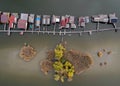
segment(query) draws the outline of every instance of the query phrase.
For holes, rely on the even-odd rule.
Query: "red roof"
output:
[[[11,15],[9,18],[9,22],[12,23],[14,22],[15,18],[15,16]]]
[[[13,28],[13,25],[15,18],[12,14],[9,19],[9,27],[12,28]]]
[[[18,28],[27,29],[27,20],[25,20],[19,19],[18,22],[17,28],[18,26]]]
[[[65,19],[66,24],[69,23],[69,18],[68,17],[66,18]]]
[[[65,20],[61,20],[61,21],[60,25],[63,26],[67,25],[66,24]]]

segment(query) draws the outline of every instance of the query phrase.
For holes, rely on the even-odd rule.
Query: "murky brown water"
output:
[[[120,56],[119,52],[120,50],[120,45],[119,47],[120,42],[119,37],[120,37],[120,33],[119,31],[116,33],[112,31],[107,31],[109,32],[92,33],[94,34],[90,36],[87,34],[83,34],[80,38],[78,35],[66,36],[64,38],[68,43],[68,47],[74,49],[79,50],[83,52],[88,52],[92,54],[94,60],[94,64],[90,69],[79,76],[75,76],[72,82],[68,83],[68,82],[63,83],[65,84],[61,84],[59,83],[54,81],[53,78],[52,74],[45,76],[41,73],[39,66],[39,61],[43,59],[46,55],[45,52],[49,49],[53,48],[61,39],[62,38],[58,36],[48,35],[44,35],[40,34],[39,36],[36,34],[26,34],[23,36],[19,36],[19,34],[13,34],[9,37],[8,38],[7,34],[0,34],[0,86],[42,86],[40,85],[49,86],[61,86],[59,85],[66,86],[119,86],[120,84],[120,71],[119,67],[120,63],[119,64]],[[120,11],[119,10],[119,0],[91,0],[93,1],[85,0],[54,0],[31,0],[17,1],[9,0],[5,0],[0,2],[0,8],[2,11],[21,12],[33,13],[42,14],[56,14],[60,15],[71,14],[76,16],[81,15],[90,15],[102,13],[108,13],[115,12],[119,15]],[[38,53],[36,57],[30,62],[25,62],[17,56],[21,47],[25,42],[29,43],[30,44],[35,48],[37,49]],[[98,58],[96,54],[96,52],[104,48],[107,50],[112,50],[112,54],[108,55],[107,56],[106,52],[102,58]],[[107,62],[107,65],[105,66],[100,67],[99,64],[101,61],[102,63]]]

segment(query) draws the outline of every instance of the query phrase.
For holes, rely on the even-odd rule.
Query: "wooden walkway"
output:
[[[99,29],[91,30],[77,31],[65,31],[67,30],[61,31],[62,30],[57,31],[53,30],[54,31],[39,31],[41,30],[37,31],[33,31],[25,30],[27,31],[21,30],[9,30],[11,29],[5,30],[0,30],[0,33],[4,33],[4,32],[9,34],[10,36],[10,33],[21,33],[19,32],[28,33],[38,33],[51,34],[55,35],[56,34],[62,35],[71,34],[80,34],[81,35],[83,33],[89,33],[91,36],[92,32],[101,32],[105,31],[118,30],[120,29],[120,27],[115,27],[117,28],[111,28]]]

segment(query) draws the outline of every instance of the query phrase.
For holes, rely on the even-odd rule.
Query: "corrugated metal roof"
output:
[[[27,20],[25,20],[19,19],[18,22],[17,28],[18,26],[18,28],[27,29]]]
[[[50,23],[50,15],[43,15],[42,24],[49,25]]]
[[[41,18],[41,16],[39,15],[37,15],[35,20],[35,24],[38,28],[40,26]]]
[[[21,13],[20,19],[24,20],[28,20],[28,14],[24,13]]]
[[[2,14],[1,17],[1,22],[4,23],[8,23],[8,16],[4,14]]]
[[[31,23],[34,23],[34,17],[35,15],[34,14],[30,14],[29,17],[28,21]]]

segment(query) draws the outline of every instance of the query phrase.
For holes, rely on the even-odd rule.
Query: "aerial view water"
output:
[[[46,58],[46,52],[51,49],[53,49],[56,45],[56,44],[60,42],[61,38],[61,36],[57,35],[39,34],[35,33],[31,34],[32,33],[26,33],[22,36],[17,33],[13,33],[9,36],[8,37],[6,33],[0,33],[0,86],[41,86],[39,85],[48,86],[114,86],[119,86],[120,84],[120,73],[119,64],[120,57],[119,59],[120,53],[119,54],[120,48],[120,39],[119,41],[120,33],[118,29],[118,32],[112,31],[98,32],[94,32],[91,36],[86,33],[81,36],[77,34],[72,34],[71,36],[65,35],[63,40],[67,41],[67,47],[70,49],[74,49],[83,52],[91,53],[94,63],[88,70],[82,73],[78,76],[73,76],[73,80],[74,81],[61,83],[62,82],[56,82],[53,77],[52,73],[46,76],[41,72],[39,62],[45,58]],[[38,14],[49,14],[64,15],[69,14],[75,16],[81,16],[101,14],[106,14],[115,12],[118,17],[119,18],[120,18],[120,14],[119,5],[120,1],[118,0],[94,0],[88,1],[90,0],[21,0],[17,1],[9,0],[2,0],[0,3],[0,11],[17,12],[31,13]],[[21,47],[25,44],[23,43],[28,43],[34,47],[36,49],[37,53],[35,57],[32,61],[28,62],[26,62],[20,58],[19,59],[19,54]],[[103,56],[100,59],[97,55],[97,52],[102,50],[105,49],[106,53],[104,52]],[[111,54],[107,54],[108,50],[113,52]],[[118,23],[117,26],[119,26],[120,21],[118,19]],[[110,27],[112,26],[108,26],[106,27]]]

